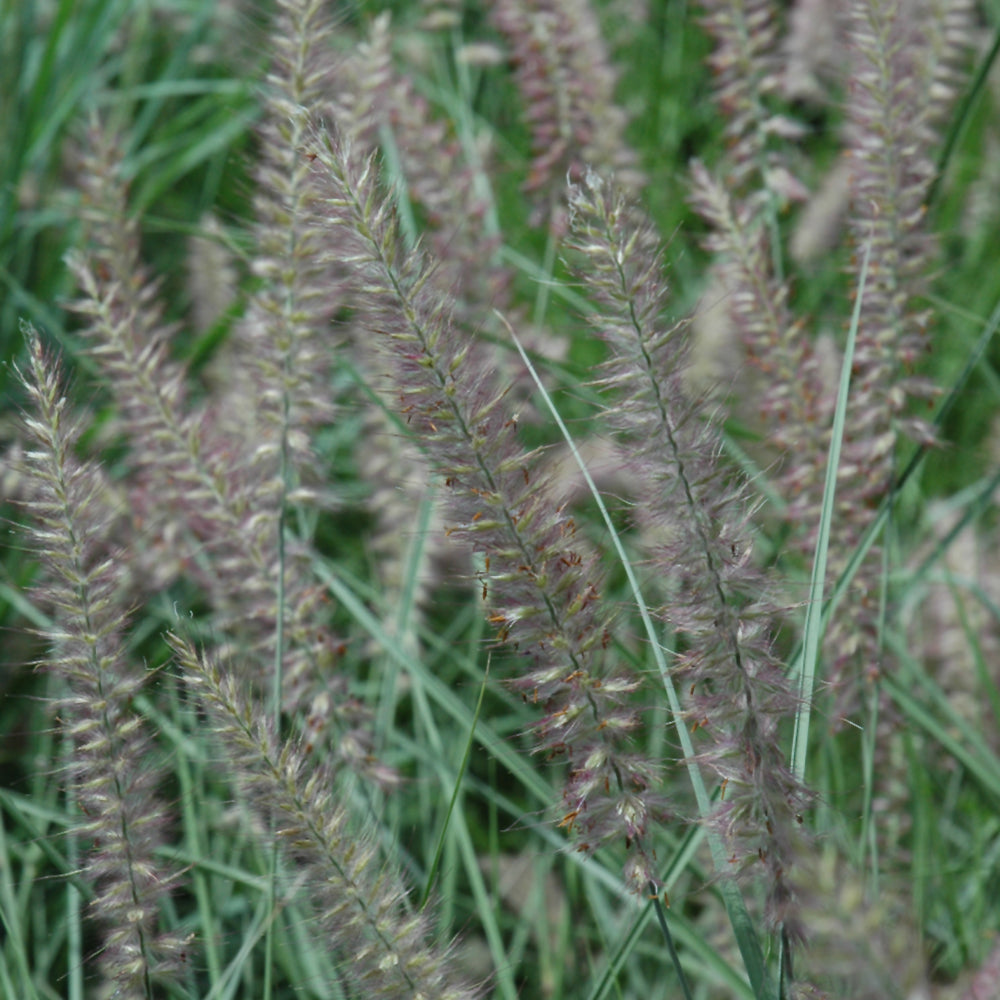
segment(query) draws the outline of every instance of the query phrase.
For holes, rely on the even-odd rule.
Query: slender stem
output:
[[[668,948],[672,963],[677,973],[685,1000],[692,1000],[690,989],[666,919],[666,909],[657,891],[656,886],[650,883],[650,893],[654,911]]]

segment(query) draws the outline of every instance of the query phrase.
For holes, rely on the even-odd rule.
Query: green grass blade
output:
[[[684,715],[679,696],[664,655],[663,647],[634,569],[601,495],[574,440],[530,359],[513,330],[501,317],[549,411],[568,446],[599,510],[610,537],[615,553],[623,568],[666,694],[684,756],[686,769],[695,794],[700,816],[705,820],[712,813],[712,801],[696,762],[694,747],[684,721]],[[778,994],[773,978],[767,966],[762,945],[741,893],[733,880],[723,877],[720,890],[754,994],[760,1000],[776,1000]],[[707,835],[716,870],[724,874],[728,869],[726,852],[720,836],[709,828]]]
[[[455,778],[452,794],[446,811],[430,868],[428,872],[425,886],[417,908],[423,909],[427,903],[436,880],[445,845],[445,840],[450,820],[460,796],[464,776],[467,771],[475,740],[474,736],[477,724],[480,718],[489,675],[489,661],[482,677],[483,678],[462,760]]]
[[[870,254],[870,243],[865,249],[852,319],[844,352],[825,480],[819,527],[803,633],[799,678],[799,706],[794,727],[790,766],[801,781],[805,781],[811,713],[820,654],[820,645],[825,625],[823,615],[832,613],[835,603],[824,610],[825,586],[831,527],[835,503],[836,483],[848,405],[851,371]]]

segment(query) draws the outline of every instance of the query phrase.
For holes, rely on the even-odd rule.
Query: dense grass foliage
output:
[[[1000,992],[1000,570],[996,540],[1000,188],[995,5],[952,0],[702,0],[428,0],[410,3],[0,0],[0,481],[3,485],[0,836],[0,995],[19,998],[680,997],[978,999]]]

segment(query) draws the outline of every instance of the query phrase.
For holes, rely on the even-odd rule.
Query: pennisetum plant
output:
[[[937,906],[925,884],[936,836],[971,855],[963,808],[1000,795],[996,746],[962,722],[896,629],[893,609],[926,583],[933,556],[909,577],[893,568],[900,441],[940,435],[914,407],[937,397],[919,368],[937,315],[930,300],[937,135],[961,81],[971,13],[963,1],[855,0],[847,7],[801,0],[789,16],[770,0],[702,0],[695,18],[670,21],[672,5],[648,3],[658,80],[672,71],[666,54],[705,45],[722,138],[676,170],[702,249],[693,249],[738,359],[726,379],[749,444],[742,450],[729,433],[727,393],[691,375],[700,326],[668,279],[663,227],[642,206],[642,184],[660,184],[662,146],[630,141],[629,112],[642,94],[616,92],[638,4],[505,0],[482,8],[437,0],[369,17],[311,0],[279,0],[269,37],[246,219],[222,225],[244,279],[218,345],[195,345],[143,259],[143,220],[131,212],[129,180],[155,158],[128,151],[126,98],[225,91],[198,78],[129,89],[135,69],[114,40],[121,115],[91,114],[72,148],[80,238],[66,265],[77,287],[68,354],[81,358],[97,390],[80,403],[35,325],[25,324],[17,526],[40,568],[29,601],[44,648],[49,717],[65,748],[41,805],[3,788],[0,807],[44,849],[47,864],[70,880],[68,902],[24,919],[10,861],[39,866],[31,844],[14,855],[0,826],[0,994],[108,998],[337,997],[644,996],[664,977],[660,943],[646,948],[645,921],[656,916],[684,997],[876,996],[828,950],[841,895],[861,884],[860,917],[902,910],[880,873],[914,874],[915,925],[962,919],[963,905]],[[819,238],[846,246],[821,290],[789,217],[816,218],[817,189],[841,195]],[[844,160],[821,177],[802,109],[825,89],[842,88],[841,128],[821,152]],[[957,600],[987,703],[1000,706],[986,632],[997,617],[987,595],[972,617]],[[996,954],[956,932],[950,970],[987,959],[965,996],[995,981]],[[937,779],[925,762],[947,748],[947,825],[929,822]],[[545,875],[527,889],[502,877],[527,861]],[[586,457],[604,448],[615,468],[603,477]],[[826,24],[825,57],[801,36]],[[740,958],[717,934],[722,905]],[[205,372],[182,358],[215,351]],[[809,727],[818,708],[832,725]]]

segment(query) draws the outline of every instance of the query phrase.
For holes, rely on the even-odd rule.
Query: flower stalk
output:
[[[316,162],[328,181],[329,221],[339,229],[350,263],[362,273],[369,304],[369,320],[392,367],[393,403],[422,443],[446,487],[450,530],[484,556],[483,588],[499,638],[515,648],[526,663],[521,676],[511,683],[530,702],[542,705],[545,715],[532,727],[540,751],[569,761],[561,826],[577,835],[579,850],[590,851],[611,840],[625,845],[627,884],[640,893],[657,879],[649,837],[652,820],[665,815],[665,803],[653,790],[657,780],[657,766],[631,750],[631,734],[640,721],[631,699],[641,682],[620,667],[609,668],[603,655],[610,641],[610,617],[602,599],[602,580],[595,561],[575,540],[576,524],[557,501],[540,468],[538,453],[525,452],[517,438],[516,423],[502,407],[504,396],[484,371],[468,364],[469,350],[451,321],[451,302],[430,281],[432,265],[417,252],[406,252],[400,243],[391,206],[379,192],[374,158],[358,163],[336,136],[325,134],[314,147]]]
[[[606,384],[615,390],[617,403],[608,416],[630,443],[631,467],[638,483],[637,515],[649,538],[666,539],[652,544],[652,559],[667,590],[659,614],[676,631],[682,643],[675,670],[688,691],[687,722],[702,740],[697,759],[713,768],[720,782],[722,803],[711,818],[729,846],[734,871],[764,867],[770,922],[793,928],[791,870],[798,827],[808,796],[786,764],[780,741],[781,722],[794,714],[797,704],[769,642],[777,611],[768,601],[766,584],[753,564],[749,519],[753,511],[743,484],[727,476],[719,456],[721,441],[718,427],[686,387],[684,377],[688,343],[685,324],[664,325],[667,289],[662,277],[662,256],[652,229],[622,196],[593,173],[570,190],[571,248],[579,278],[598,304],[589,320],[611,349]]]
[[[163,777],[151,735],[133,705],[148,678],[127,659],[121,639],[128,620],[123,610],[123,564],[109,548],[109,510],[104,501],[106,487],[92,466],[81,464],[73,455],[80,428],[71,419],[57,366],[45,353],[36,332],[27,327],[30,369],[17,373],[27,391],[31,408],[24,421],[30,444],[24,460],[33,487],[27,507],[32,543],[47,567],[38,597],[53,609],[53,622],[45,634],[53,647],[46,666],[64,681],[65,689],[54,710],[75,750],[66,776],[83,816],[73,833],[92,843],[83,863],[84,875],[96,890],[89,909],[103,931],[100,967],[120,997],[152,1000],[156,980],[177,976],[182,940],[159,930],[159,911],[174,882],[157,857],[169,816],[157,793]]]

